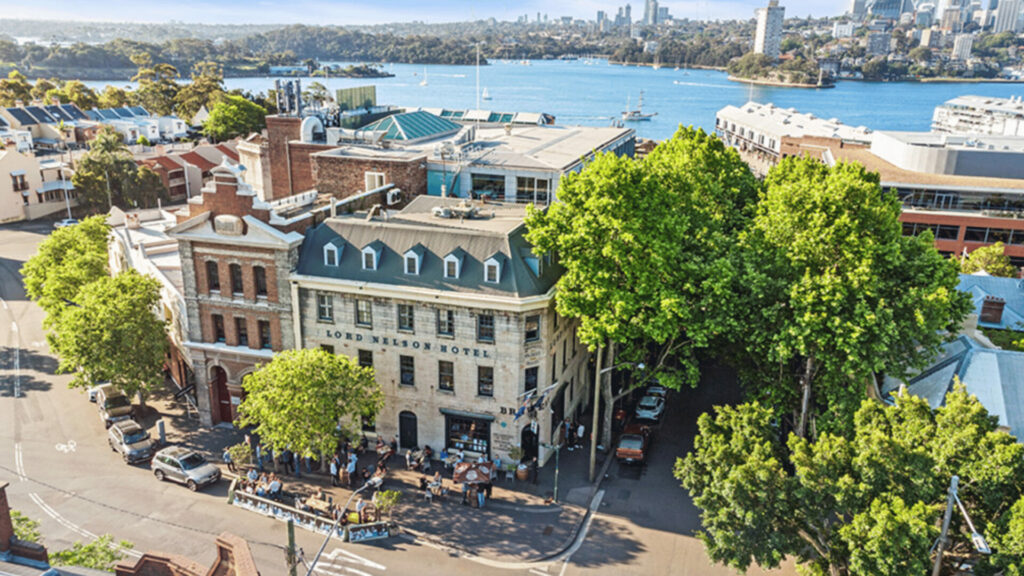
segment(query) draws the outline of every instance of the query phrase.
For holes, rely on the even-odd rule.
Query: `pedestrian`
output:
[[[337,456],[330,461],[330,465],[331,485],[335,488],[338,484],[337,482],[338,478],[338,461]]]
[[[530,460],[528,465],[530,482],[535,485],[538,483],[538,461],[536,456]]]
[[[398,448],[398,444],[397,437],[393,436],[390,443],[390,448],[389,457],[397,454]]]
[[[463,482],[462,489],[462,505],[469,505],[469,500],[470,484],[467,482]]]
[[[407,469],[412,469],[414,460],[413,456],[413,452],[411,448],[407,450],[406,457],[406,461]]]
[[[485,492],[482,485],[477,485],[476,487],[477,493],[478,508],[483,509],[485,504]]]
[[[227,466],[229,472],[234,473],[236,470],[235,465],[231,456],[230,451],[227,447],[224,451],[222,456],[223,460]]]
[[[357,456],[353,453],[349,453],[349,461],[346,470],[349,478],[349,488],[353,488],[355,484],[357,465]]]
[[[581,447],[584,442],[585,434],[585,428],[584,423],[580,422],[577,427],[576,436],[576,443],[578,447]]]
[[[261,472],[263,472],[263,465],[261,447],[261,443],[256,443],[254,451],[255,453],[255,460],[257,468]]]
[[[311,465],[311,458],[310,456],[306,456],[303,458],[307,474],[312,474]]]

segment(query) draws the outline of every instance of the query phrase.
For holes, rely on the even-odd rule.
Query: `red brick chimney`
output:
[[[990,296],[986,296],[983,301],[979,317],[979,320],[985,323],[1000,324],[1002,315],[1005,305],[1005,301],[1001,298]]]
[[[11,541],[14,535],[13,524],[6,494],[7,482],[0,482],[0,553],[4,553],[9,551],[11,547]]]

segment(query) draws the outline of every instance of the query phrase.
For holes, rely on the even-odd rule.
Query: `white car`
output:
[[[54,229],[59,229],[76,225],[80,222],[77,219],[70,218],[64,219],[59,221],[54,224]]]
[[[88,398],[89,402],[95,403],[97,400],[98,394],[101,387],[111,383],[108,381],[103,381],[87,389]]]
[[[665,405],[665,401],[662,397],[648,395],[643,397],[637,405],[635,414],[637,419],[650,420],[659,420],[663,413]]]

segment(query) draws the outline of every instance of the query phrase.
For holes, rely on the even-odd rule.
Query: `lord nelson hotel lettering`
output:
[[[435,351],[441,354],[447,354],[485,358],[491,358],[490,350],[469,347],[404,339],[404,338],[385,337],[325,329],[325,333],[328,338],[341,339],[357,342],[366,342],[370,344],[377,344],[399,348],[409,348],[427,351]]]

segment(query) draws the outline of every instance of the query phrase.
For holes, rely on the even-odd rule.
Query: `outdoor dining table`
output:
[[[311,497],[306,500],[307,505],[316,512],[326,515],[330,515],[331,511],[331,503],[327,501]]]

